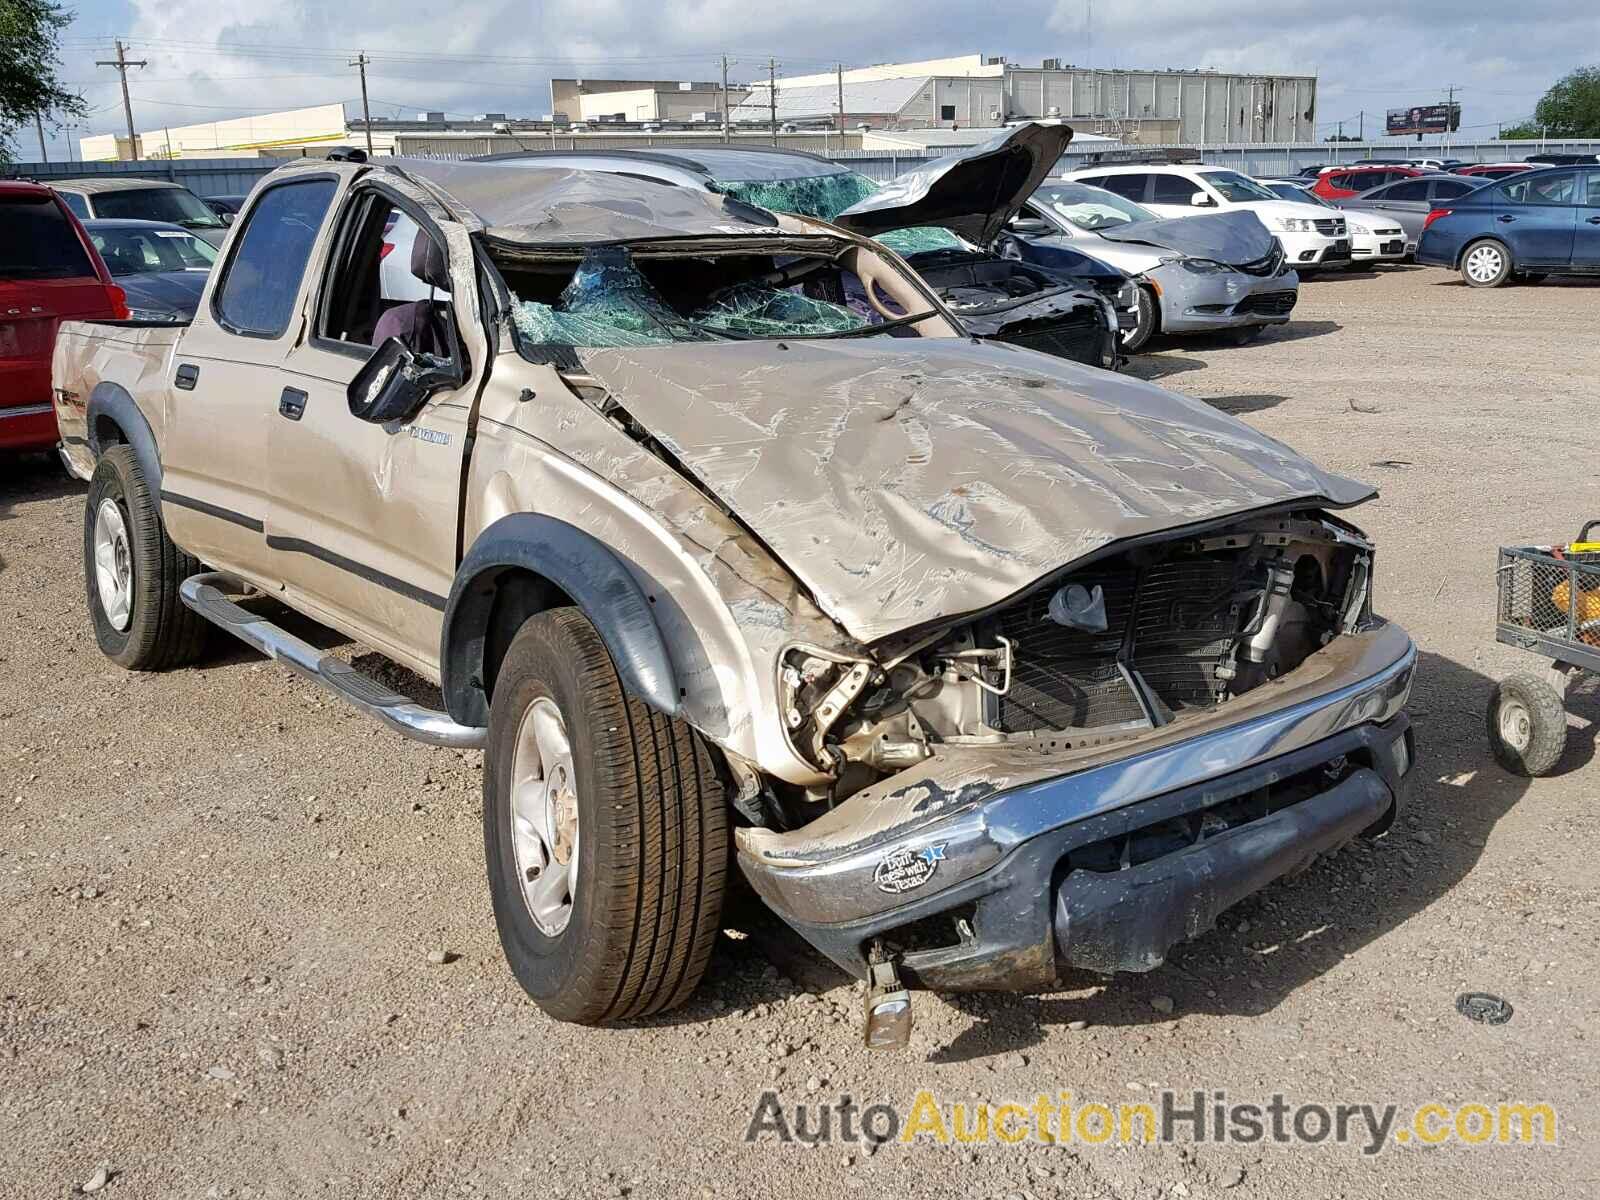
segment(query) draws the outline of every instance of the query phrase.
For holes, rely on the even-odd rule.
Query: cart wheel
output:
[[[1567,733],[1566,715],[1561,697],[1545,680],[1530,674],[1518,674],[1502,681],[1493,689],[1487,711],[1487,735],[1495,757],[1508,771],[1524,776],[1543,776],[1556,765],[1563,751]]]

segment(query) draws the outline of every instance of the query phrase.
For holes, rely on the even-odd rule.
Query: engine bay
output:
[[[1150,541],[1101,558],[958,625],[896,637],[874,647],[872,659],[856,659],[811,647],[792,646],[782,659],[779,684],[783,721],[796,750],[834,779],[826,793],[776,797],[781,820],[802,822],[861,788],[923,761],[937,744],[1035,746],[1043,753],[1130,738],[1210,711],[1295,668],[1339,635],[1360,628],[1370,617],[1371,545],[1352,528],[1315,512],[1244,522],[1195,537]]]

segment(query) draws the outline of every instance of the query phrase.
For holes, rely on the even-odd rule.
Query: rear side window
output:
[[[260,197],[235,242],[214,307],[218,321],[231,332],[248,336],[277,337],[287,329],[313,246],[337,187],[334,179],[314,179],[272,187]]]
[[[1600,207],[1600,171],[1587,175],[1587,183],[1586,206],[1593,207]]]
[[[1412,180],[1385,188],[1378,198],[1393,201],[1422,201],[1427,199],[1429,185],[1426,181]]]
[[[1547,205],[1567,205],[1575,203],[1577,175],[1573,172],[1558,172],[1550,175],[1540,174],[1534,177],[1514,179],[1500,186],[1496,200],[1512,204]]]
[[[1099,185],[1109,191],[1137,202],[1145,199],[1148,175],[1143,173],[1107,176]]]
[[[0,196],[0,279],[50,279],[96,277],[96,272],[83,246],[66,216],[50,196],[14,196]]]
[[[1158,173],[1154,175],[1154,184],[1150,202],[1158,204],[1179,205],[1189,205],[1194,194],[1203,190],[1200,184],[1184,176]]]

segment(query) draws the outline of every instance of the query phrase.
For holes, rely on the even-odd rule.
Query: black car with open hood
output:
[[[942,229],[961,241],[906,254],[907,261],[937,290],[973,334],[1097,365],[1115,366],[1118,324],[1133,310],[1133,292],[1126,276],[1115,268],[1083,257],[1083,270],[1071,272],[1024,261],[1006,248],[1011,239],[1005,228],[1053,168],[1073,137],[1071,127],[1030,122],[998,132],[993,138],[908,171],[832,218],[839,227],[873,238],[915,230]]]

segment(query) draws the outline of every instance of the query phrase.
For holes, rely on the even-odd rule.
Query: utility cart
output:
[[[1586,523],[1575,542],[1554,546],[1503,547],[1498,551],[1496,640],[1527,650],[1551,661],[1545,672],[1521,672],[1500,682],[1492,693],[1487,712],[1487,733],[1494,755],[1509,771],[1539,777],[1554,768],[1564,749],[1567,730],[1565,699],[1568,685],[1578,672],[1600,673],[1600,541],[1588,540],[1600,520]]]

